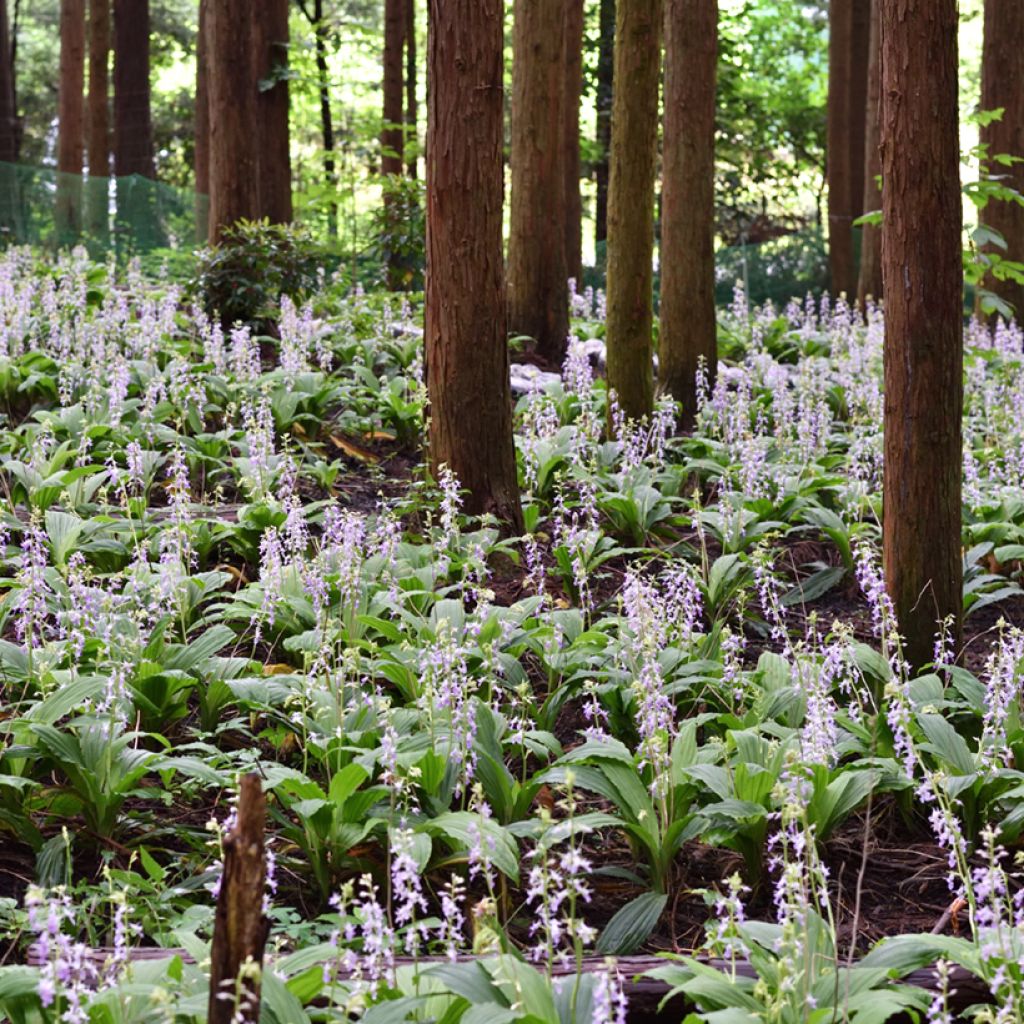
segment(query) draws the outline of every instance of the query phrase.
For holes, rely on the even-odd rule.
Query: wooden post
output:
[[[263,913],[265,878],[264,832],[266,803],[259,776],[251,773],[241,778],[236,825],[223,839],[223,874],[217,902],[211,954],[208,1024],[258,1024],[259,1018],[262,962],[269,924]]]

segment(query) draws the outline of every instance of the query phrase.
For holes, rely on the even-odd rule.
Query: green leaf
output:
[[[664,893],[644,893],[619,909],[604,928],[598,940],[596,949],[599,954],[626,955],[638,949],[654,930],[667,903],[668,895]]]
[[[948,721],[940,715],[930,714],[923,714],[918,716],[917,720],[928,739],[927,749],[936,754],[959,774],[964,775],[972,774],[976,769],[975,761],[964,739]]]
[[[484,845],[495,866],[511,880],[517,882],[519,877],[519,861],[518,846],[509,832],[493,820],[470,812],[461,811],[445,813],[418,826],[417,831],[438,834],[468,850],[476,842],[477,829],[484,839]]]

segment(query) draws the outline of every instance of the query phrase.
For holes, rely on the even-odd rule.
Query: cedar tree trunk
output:
[[[569,327],[569,312],[565,244],[565,183],[563,125],[565,82],[565,21],[563,5],[544,0],[516,0],[514,8],[510,234],[508,250],[509,326],[511,333],[530,337],[536,340],[537,352],[551,364],[560,364],[564,358]]]
[[[870,43],[868,69],[868,96],[866,113],[864,190],[863,213],[881,211],[882,197],[879,181],[881,174],[880,131],[881,99],[881,63],[880,0],[871,0]],[[862,229],[860,270],[858,286],[858,302],[863,307],[869,297],[882,299],[881,232],[878,226],[865,225]]]
[[[595,170],[596,196],[595,221],[595,245],[597,252],[597,262],[602,265],[605,259],[599,248],[607,239],[607,216],[611,137],[612,110],[614,89],[614,62],[616,7],[616,0],[600,0],[599,19],[599,42],[596,97],[597,119],[596,139],[598,154]]]
[[[405,130],[405,148],[407,167],[407,175],[412,179],[416,179],[418,172],[418,145],[417,141],[418,109],[417,87],[418,81],[416,24],[416,0],[405,0],[406,10],[405,38],[406,44],[406,100],[404,116]]]
[[[154,178],[153,140],[150,105],[150,55],[149,0],[114,0],[114,45],[115,53],[114,76],[114,154],[115,174],[119,177],[131,175]]]
[[[580,188],[581,161],[580,150],[580,105],[583,83],[583,48],[585,13],[584,0],[566,0],[565,14],[566,70],[565,100],[563,125],[565,186],[565,245],[567,277],[574,280],[578,288],[582,288],[582,200]]]
[[[1024,158],[1024,4],[1019,0],[985,0],[984,46],[982,68],[981,110],[988,111],[1004,108],[1003,118],[981,128],[981,140],[987,147],[990,172],[1003,178],[1003,183],[1024,193],[1024,164],[1001,165],[992,158],[1002,155]],[[1024,208],[1015,202],[991,200],[981,212],[981,222],[1000,233],[1006,243],[1006,249],[996,248],[995,253],[1010,261],[1024,262]],[[1024,319],[1024,286],[1011,281],[1000,282],[989,276],[985,283],[987,288],[1013,307],[1018,320]]]
[[[212,0],[200,0],[199,13],[199,24],[196,48],[195,138],[194,160],[195,168],[195,218],[196,242],[205,245],[209,235],[209,164],[210,142],[208,79],[208,66],[209,10]]]
[[[830,0],[829,79],[827,132],[827,173],[828,181],[829,253],[832,291],[836,294],[844,293],[852,298],[857,289],[857,270],[853,221],[862,214],[867,90],[870,23],[869,0]]]
[[[625,416],[636,419],[651,413],[653,408],[653,376],[652,365],[654,205],[658,125],[660,54],[663,8],[661,0],[617,0],[614,92],[608,213],[607,268],[607,379]]]
[[[503,0],[429,0],[429,67],[427,169],[427,242],[425,344],[430,411],[430,456],[435,477],[447,465],[467,491],[464,505],[468,513],[492,513],[515,531],[522,522],[516,471],[506,332],[506,299],[502,250],[503,192]]]
[[[697,407],[696,377],[703,361],[709,382],[713,386],[717,362],[714,241],[715,221],[714,194],[718,0],[666,0],[661,272],[659,381],[682,407],[682,426],[691,430]]]
[[[207,22],[207,54],[210,142],[209,165],[210,204],[209,215],[211,242],[221,241],[224,230],[241,219],[255,219],[259,212],[258,177],[258,135],[255,131],[257,88],[252,66],[252,20],[247,0],[215,0],[209,7]]]
[[[959,174],[957,0],[882,0],[881,13],[883,95],[882,118],[883,203],[882,254],[886,310],[884,367],[885,411],[883,540],[886,578],[910,664],[916,669],[931,661],[937,624],[948,617],[958,647],[962,613],[961,494],[963,383],[963,329],[962,206]]]
[[[0,0],[0,163],[14,163],[18,160],[19,142],[19,134],[16,104],[15,75],[13,63],[13,51],[10,26],[7,7],[7,0]]]
[[[292,203],[289,122],[289,92],[287,74],[289,38],[288,14],[289,8],[288,0],[264,0],[261,16],[252,18],[255,67],[256,111],[260,140],[258,152],[259,170],[259,215],[274,223],[289,224],[293,218]]]
[[[109,197],[110,151],[109,108],[109,64],[111,25],[110,0],[89,0],[89,77],[87,107],[87,155],[89,175],[86,205],[86,232],[101,245],[107,241],[109,234]]]
[[[381,136],[381,173],[383,177],[384,230],[385,236],[383,248],[386,254],[388,288],[397,291],[401,286],[404,269],[400,250],[392,243],[401,233],[401,207],[394,179],[403,174],[403,122],[404,74],[403,59],[407,13],[404,0],[385,0],[384,46],[383,57],[383,124]]]
[[[60,0],[60,78],[58,100],[58,135],[56,217],[57,238],[62,245],[76,242],[81,229],[82,180],[84,139],[84,100],[85,0]]]

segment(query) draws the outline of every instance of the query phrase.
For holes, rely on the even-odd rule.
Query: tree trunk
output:
[[[406,44],[406,98],[404,122],[406,131],[405,136],[405,151],[408,177],[416,180],[418,173],[418,102],[417,93],[418,77],[416,27],[416,0],[405,0],[406,10],[405,38]]]
[[[314,13],[312,20],[314,32],[314,44],[320,106],[321,126],[324,151],[324,168],[325,184],[328,190],[336,190],[337,184],[333,122],[330,98],[330,86],[327,56],[327,25],[325,19],[322,0],[314,0]],[[337,203],[333,201],[328,204],[328,235],[335,238],[338,233],[338,214]]]
[[[256,116],[260,139],[258,151],[259,215],[274,223],[288,224],[293,220],[291,181],[289,120],[289,91],[287,73],[289,54],[288,0],[265,0],[260,16],[252,19],[255,64]],[[276,83],[268,89],[262,84]]]
[[[404,272],[401,253],[394,241],[401,233],[401,204],[396,193],[397,184],[393,179],[403,174],[403,123],[404,73],[403,60],[407,14],[405,0],[385,0],[383,68],[383,124],[381,136],[381,173],[383,177],[384,230],[385,236],[383,247],[386,256],[388,288],[393,291],[401,289]]]
[[[195,139],[194,159],[195,173],[195,226],[197,243],[205,245],[209,236],[209,179],[210,129],[209,114],[208,67],[209,9],[211,0],[200,0],[198,19],[199,23],[196,47]]]
[[[241,778],[236,824],[223,838],[223,866],[217,900],[210,956],[210,976],[207,1024],[257,1024],[260,1018],[261,981],[260,976],[269,923],[263,912],[263,901],[266,882],[265,829],[266,801],[259,774],[247,774]]]
[[[60,0],[60,79],[58,101],[58,133],[56,219],[57,240],[61,244],[72,244],[77,240],[81,230],[82,181],[84,138],[84,96],[85,0]]]
[[[514,9],[510,235],[508,251],[509,325],[511,333],[534,338],[538,353],[551,364],[560,365],[565,355],[569,321],[565,242],[565,186],[563,120],[565,81],[565,19],[562,6],[546,0],[516,0]]]
[[[702,362],[712,387],[717,366],[717,336],[714,245],[715,217],[714,194],[718,0],[667,0],[666,6],[661,271],[661,301],[659,381],[682,407],[682,428],[692,429],[697,405],[697,375]]]
[[[18,160],[19,142],[19,134],[15,94],[15,78],[11,32],[6,0],[0,0],[0,163],[14,163]]]
[[[209,219],[211,239],[215,244],[221,240],[224,230],[241,219],[254,219],[259,213],[258,177],[258,137],[255,132],[257,87],[252,68],[252,19],[247,0],[215,0],[209,7],[207,22],[207,46],[210,137],[209,169],[210,199]]]
[[[609,388],[615,392],[620,408],[628,418],[638,418],[653,412],[653,382],[652,359],[654,208],[660,66],[660,48],[663,8],[661,0],[617,0],[617,10],[607,249],[607,375]]]
[[[119,177],[138,175],[151,179],[155,177],[150,99],[150,55],[149,0],[114,0],[114,43],[115,53],[114,76],[114,154],[115,174]]]
[[[522,519],[516,473],[506,331],[506,301],[502,247],[503,197],[503,0],[429,0],[428,45],[427,242],[425,344],[430,410],[430,456],[435,478],[446,465],[466,489],[465,510],[471,514],[492,513],[513,530],[521,529]]]
[[[867,93],[867,72],[870,26],[868,4],[863,0],[830,0],[829,83],[827,133],[827,171],[829,198],[829,253],[832,291],[853,297],[857,287],[857,266],[853,221],[862,213]]]
[[[386,175],[398,175],[402,173],[402,135],[404,87],[403,62],[406,17],[405,0],[385,0],[384,44],[383,61],[383,125],[381,137],[381,174]]]
[[[563,123],[565,187],[565,245],[567,277],[573,279],[580,289],[583,275],[582,252],[582,200],[580,186],[581,165],[580,148],[580,105],[583,83],[583,51],[585,12],[584,0],[566,0],[565,14],[566,76]]]
[[[599,50],[598,55],[596,100],[597,116],[597,132],[596,139],[598,154],[595,170],[596,196],[595,221],[595,245],[598,263],[603,265],[605,259],[600,249],[607,239],[608,184],[609,180],[612,112],[614,89],[614,63],[616,8],[616,0],[600,0]]]
[[[110,0],[89,0],[89,48],[88,123],[88,165],[89,175],[86,209],[86,232],[102,247],[109,238],[109,187],[110,165],[109,98]]]
[[[905,644],[904,654],[915,669],[932,660],[937,623],[948,617],[958,647],[962,615],[961,492],[963,386],[962,381],[962,209],[959,174],[957,0],[881,0],[883,201],[882,254],[886,309],[884,369],[885,432],[883,540],[886,579]]]
[[[882,195],[879,183],[881,172],[880,133],[881,97],[881,61],[880,0],[871,0],[871,14],[868,71],[868,93],[865,134],[865,160],[863,212],[868,213],[882,210]],[[862,228],[860,270],[858,288],[858,302],[863,307],[869,297],[882,299],[881,232],[878,226],[867,225]]]
[[[1020,0],[985,0],[985,12],[981,110],[988,111],[1004,108],[1003,118],[981,128],[981,142],[987,146],[988,163],[991,173],[1004,178],[1003,183],[1024,194],[1024,163],[1005,167],[992,159],[1002,154],[1024,158],[1024,96],[1021,91],[1024,80],[1024,6]],[[1024,262],[1024,208],[1014,202],[993,200],[981,211],[981,223],[1001,233],[1007,248],[989,247],[990,251],[1010,261]],[[1024,320],[1024,285],[1010,281],[1001,282],[989,277],[984,286],[1013,307],[1018,320]]]

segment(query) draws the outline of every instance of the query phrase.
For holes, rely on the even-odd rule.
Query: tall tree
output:
[[[220,242],[224,230],[239,220],[256,218],[259,210],[258,174],[258,136],[253,132],[256,116],[257,85],[253,71],[252,19],[248,0],[214,0],[207,13],[207,90],[209,106],[209,219],[211,242]]]
[[[580,145],[580,105],[583,83],[583,49],[585,18],[585,0],[565,0],[565,40],[566,50],[565,69],[566,75],[563,124],[565,187],[565,244],[567,276],[581,286],[583,272],[582,257],[582,199],[580,187],[581,160]]]
[[[880,183],[881,169],[880,135],[881,99],[881,59],[880,0],[871,0],[871,15],[869,39],[868,88],[865,135],[865,160],[863,213],[869,213],[881,210],[882,200]],[[881,234],[877,226],[867,225],[862,229],[860,266],[858,286],[858,302],[863,307],[869,297],[882,299]]]
[[[85,4],[84,0],[60,0],[60,76],[58,100],[58,154],[57,165],[58,177],[56,203],[56,227],[58,240],[66,244],[76,241],[81,229],[81,212],[84,133]]]
[[[852,298],[857,289],[857,267],[853,221],[863,213],[865,137],[870,19],[869,4],[863,0],[830,0],[829,81],[827,129],[827,153],[829,253],[832,290],[836,293],[844,292]]]
[[[20,135],[17,107],[15,81],[14,48],[8,16],[7,0],[0,0],[0,239],[10,236],[19,239],[22,221],[16,164],[20,146]]]
[[[614,55],[616,12],[616,0],[600,0],[597,81],[596,95],[597,125],[596,142],[598,154],[595,166],[596,200],[595,213],[595,246],[601,261],[601,246],[607,241],[607,218],[612,112],[614,88]]]
[[[407,17],[405,0],[385,0],[383,67],[383,124],[381,136],[381,172],[384,177],[383,190],[385,241],[384,246],[387,256],[388,286],[393,290],[400,288],[403,274],[402,257],[398,247],[391,242],[400,234],[401,205],[394,178],[403,174],[404,130],[403,126],[404,74],[403,58]]]
[[[702,362],[712,387],[717,366],[714,239],[715,227],[715,130],[718,10],[717,0],[666,0],[663,170],[661,236],[661,311],[659,343],[659,380],[681,405],[684,430],[692,427],[697,408],[697,374]]]
[[[289,223],[293,217],[292,202],[289,122],[288,60],[289,50],[288,0],[264,0],[259,16],[252,19],[256,88],[256,123],[259,129],[258,164],[259,195],[258,214],[273,223]]]
[[[110,0],[89,0],[89,72],[87,110],[87,156],[89,173],[85,223],[87,234],[102,244],[107,239],[109,214],[110,135],[109,128],[109,64],[111,23]]]
[[[114,0],[114,163],[116,176],[139,175],[146,178],[155,178],[152,122],[151,113],[149,0]]]
[[[962,206],[959,175],[957,0],[881,0],[883,213],[882,254],[886,309],[884,367],[885,410],[883,543],[886,578],[910,664],[917,669],[933,659],[933,639],[939,622],[948,618],[955,643],[959,645],[962,613],[961,494],[963,386],[962,323]]]
[[[653,407],[652,337],[653,311],[654,190],[656,174],[661,39],[663,8],[661,0],[617,0],[614,87],[608,214],[607,264],[607,375],[609,388],[615,391],[619,405],[627,417],[636,418],[649,414]]]
[[[313,0],[312,11],[305,0],[297,0],[299,6],[313,30],[322,137],[325,186],[330,191],[336,191],[338,183],[336,168],[335,142],[330,92],[330,79],[328,61],[329,26],[325,16],[323,0]],[[332,238],[338,234],[338,218],[337,203],[332,200],[328,205],[328,233]]]
[[[417,143],[418,121],[418,99],[417,88],[418,84],[416,0],[405,0],[406,12],[405,38],[406,44],[406,99],[404,120],[406,132],[406,151],[407,173],[410,178],[415,179],[418,173],[418,147]]]
[[[212,0],[200,0],[196,49],[195,132],[194,166],[195,172],[195,219],[196,241],[201,244],[207,242],[209,230],[209,167],[210,139],[208,77],[208,66],[209,10]]]
[[[18,160],[19,142],[19,134],[16,101],[15,76],[13,55],[14,51],[7,6],[7,0],[0,0],[0,163],[14,163]]]
[[[981,109],[985,111],[1005,110],[1002,117],[981,127],[981,142],[987,147],[989,170],[1019,192],[1024,193],[1024,164],[1002,165],[994,160],[1002,154],[1024,159],[1024,96],[1021,91],[1024,80],[1024,5],[1018,0],[985,0]],[[1015,202],[996,200],[989,202],[981,212],[981,223],[1001,234],[1007,248],[991,247],[994,253],[1012,261],[1024,262],[1024,208]],[[1013,308],[1018,321],[1024,320],[1024,285],[1011,281],[1000,281],[989,278],[985,286]]]
[[[429,0],[428,44],[427,237],[425,344],[430,410],[430,457],[435,476],[447,465],[466,490],[465,508],[471,513],[490,512],[516,530],[522,523],[513,440],[506,327],[506,300],[502,246],[503,196],[503,0]]]
[[[569,323],[565,241],[565,196],[564,145],[562,131],[566,74],[565,18],[562,5],[545,0],[516,0],[514,9],[511,174],[512,185],[508,261],[510,331],[536,339],[538,353],[552,363],[561,363],[565,354]]]
[[[403,129],[404,71],[403,61],[407,14],[404,0],[385,0],[383,67],[383,125],[381,137],[381,170],[384,175],[397,175],[402,173]]]

